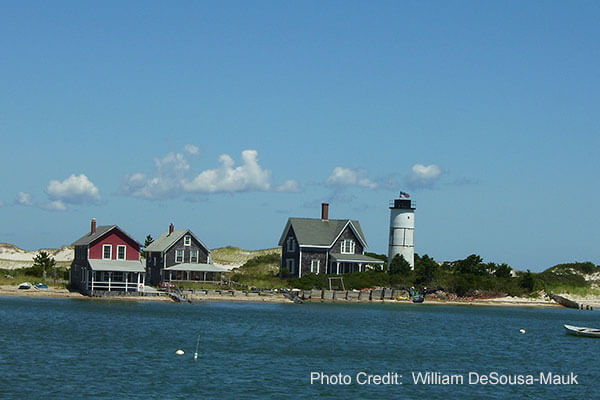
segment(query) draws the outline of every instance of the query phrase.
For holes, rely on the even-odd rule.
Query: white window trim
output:
[[[340,250],[341,254],[354,254],[355,250],[355,244],[354,240],[348,239],[344,239],[341,244],[341,248]],[[346,248],[349,247],[349,249]]]
[[[127,247],[124,245],[118,245],[117,248],[117,259],[120,260],[126,260],[127,258]],[[124,249],[123,255],[123,258],[119,258],[119,249],[122,248]]]
[[[102,247],[102,259],[112,259],[112,245],[108,244],[103,244]],[[107,246],[110,250],[110,254],[108,258],[106,257],[105,256],[105,248],[107,248]]]
[[[296,250],[295,247],[295,242],[293,237],[289,237],[287,240],[287,252],[293,252]]]
[[[199,250],[190,250],[190,263],[199,263]],[[197,260],[193,261],[193,256],[195,253],[195,259]]]
[[[286,267],[290,273],[294,273],[295,267],[295,260],[293,259],[286,259]]]
[[[320,259],[312,259],[310,269],[311,267],[311,273],[319,274],[320,266]]]
[[[184,249],[176,249],[175,252],[175,263],[183,263],[184,261],[185,252]],[[178,252],[181,252],[181,259],[182,260],[178,261],[178,255],[177,257]]]
[[[185,235],[184,238],[184,246],[191,246],[191,235]]]

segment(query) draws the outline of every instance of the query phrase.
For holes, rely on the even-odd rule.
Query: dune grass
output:
[[[279,254],[281,249],[277,248],[254,250],[247,250],[231,246],[220,248],[211,250],[211,255],[213,262],[221,264],[229,264],[242,265],[252,258],[263,255],[274,254]]]

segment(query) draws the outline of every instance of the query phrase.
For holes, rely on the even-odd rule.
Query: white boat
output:
[[[600,329],[591,328],[585,327],[580,327],[569,325],[563,325],[566,330],[568,334],[579,336],[591,337],[595,337],[600,338]]]
[[[18,289],[22,289],[27,290],[25,289],[29,289],[33,286],[29,283],[27,282],[23,282],[25,283],[22,283],[18,285]]]

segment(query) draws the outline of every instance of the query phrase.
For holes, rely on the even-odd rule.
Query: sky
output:
[[[173,222],[177,228],[191,228],[211,249],[231,245],[249,249],[276,247],[288,217],[320,217],[320,203],[330,202],[330,217],[360,220],[371,252],[388,253],[389,202],[405,190],[416,203],[415,251],[440,261],[461,259],[475,252],[488,260],[538,272],[557,263],[580,261],[600,262],[598,199],[600,195],[600,46],[600,2],[526,1],[218,1],[105,1],[5,2],[0,13],[0,240],[29,250],[70,244],[88,231],[92,216],[102,225],[116,224],[142,243],[147,234],[157,237]]]

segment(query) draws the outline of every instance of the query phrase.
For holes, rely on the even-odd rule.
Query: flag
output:
[[[400,193],[400,197],[403,198],[410,198],[410,195],[408,193],[401,191]]]

